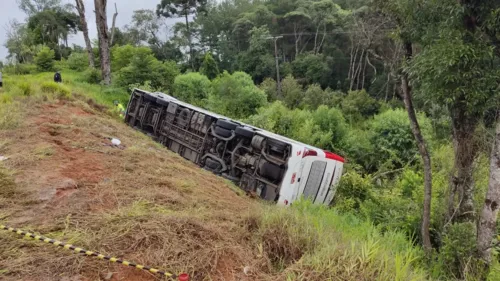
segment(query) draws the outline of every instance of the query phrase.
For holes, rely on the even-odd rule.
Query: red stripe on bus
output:
[[[327,159],[331,159],[342,162],[343,164],[345,161],[346,160],[342,157],[338,155],[331,152],[325,151],[324,150],[325,156]]]

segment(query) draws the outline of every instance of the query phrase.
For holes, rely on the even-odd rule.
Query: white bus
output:
[[[329,205],[333,199],[343,168],[344,158],[335,154],[231,119],[178,100],[163,93],[151,93],[136,88],[132,93],[127,109],[125,120],[129,125],[149,135],[176,153],[210,171],[232,181],[245,191],[281,205],[288,205],[302,196],[311,200],[315,203]]]

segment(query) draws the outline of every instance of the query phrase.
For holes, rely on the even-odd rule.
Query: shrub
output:
[[[278,99],[277,92],[277,84],[275,80],[271,78],[266,78],[259,86],[260,89],[266,94],[268,102],[273,102],[277,100]]]
[[[179,74],[179,70],[175,62],[169,61],[163,63],[157,60],[153,55],[142,52],[135,54],[128,66],[121,69],[118,73],[118,77],[117,82],[119,86],[127,87],[132,84],[141,84],[145,81],[150,81],[153,88],[160,89],[167,91],[171,91],[172,89],[175,77]]]
[[[308,54],[304,54],[297,57],[292,63],[293,76],[301,81],[303,85],[316,83],[322,85],[326,86],[331,84],[332,72],[329,66],[329,63],[332,59],[323,55]]]
[[[98,84],[101,82],[102,78],[101,72],[99,69],[95,68],[90,68],[90,67],[86,69],[82,76],[84,82],[92,84]]]
[[[349,211],[358,210],[363,202],[371,198],[371,191],[373,188],[372,179],[370,175],[365,177],[359,174],[354,171],[350,171],[342,175],[341,179],[337,188],[338,188],[334,198],[333,205],[338,209],[342,211]]]
[[[23,75],[32,74],[37,72],[37,66],[32,64],[23,64],[17,63],[19,64],[11,64],[4,67],[2,71],[5,73],[9,74],[18,75]]]
[[[209,108],[214,111],[234,118],[244,118],[256,113],[258,108],[266,104],[266,97],[264,92],[255,86],[250,75],[243,72],[236,72],[230,75],[227,71],[212,81],[211,91],[209,97]]]
[[[346,117],[352,122],[357,122],[374,115],[378,113],[380,108],[380,104],[373,98],[369,96],[369,94],[364,90],[359,91],[350,91],[347,96],[343,99],[341,107]]]
[[[51,82],[44,82],[41,84],[41,88],[42,92],[50,94],[55,94],[60,98],[69,98],[71,95],[71,91],[65,86],[55,82],[49,81]]]
[[[35,63],[37,67],[38,70],[43,72],[46,71],[53,71],[54,67],[54,63],[55,53],[54,51],[47,47],[43,47],[38,53],[35,58]]]
[[[87,69],[89,67],[88,56],[86,53],[79,53],[73,52],[69,57],[67,61],[67,64],[70,69],[78,71],[83,71]]]
[[[466,222],[464,223],[457,223],[453,224],[446,230],[442,241],[443,245],[440,249],[438,266],[440,267],[440,271],[444,273],[446,277],[457,277],[461,279],[466,278],[466,271],[469,265],[471,265],[470,260],[475,252],[475,242],[476,226],[472,223]],[[455,276],[458,272],[459,276]]]
[[[308,86],[304,96],[304,98],[302,102],[301,107],[314,110],[318,108],[322,104],[326,105],[330,104],[330,97],[328,92],[322,90],[319,84],[312,84]]]
[[[127,66],[131,63],[133,58],[138,55],[142,57],[152,55],[152,50],[148,47],[137,47],[130,45],[126,45],[122,46],[117,46],[113,47],[111,51],[112,61],[112,65],[113,71],[118,71]]]
[[[375,155],[378,163],[374,165],[380,168],[385,165],[385,169],[399,168],[418,159],[414,156],[418,153],[414,138],[410,128],[409,121],[406,111],[401,109],[395,109],[393,110],[388,110],[374,117],[373,121],[370,123],[373,134],[371,137],[371,142],[373,145]],[[432,140],[432,127],[430,121],[423,115],[418,116],[420,126],[423,134],[428,140]]]
[[[199,106],[205,106],[209,94],[211,82],[206,76],[196,72],[176,76],[174,82],[173,93],[175,97],[180,99],[186,102]]]
[[[32,94],[32,90],[31,85],[29,82],[22,82],[18,84],[18,86],[21,90],[23,96],[30,96]]]
[[[301,104],[304,97],[303,91],[302,87],[298,82],[293,76],[290,75],[281,81],[281,92],[284,101],[287,106],[292,109],[297,107]]]
[[[199,72],[207,77],[211,80],[217,77],[220,73],[217,63],[214,59],[212,55],[210,53],[206,53],[202,64],[199,70]]]

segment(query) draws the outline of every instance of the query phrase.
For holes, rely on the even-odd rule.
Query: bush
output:
[[[15,75],[22,75],[33,74],[37,72],[37,66],[33,64],[23,64],[17,63],[19,64],[11,64],[4,67],[2,71],[5,73]]]
[[[49,81],[51,82],[44,82],[41,84],[41,88],[42,92],[50,94],[55,94],[60,98],[69,98],[71,95],[71,91],[65,86],[55,82]]]
[[[21,91],[23,96],[30,96],[32,94],[32,90],[31,85],[29,82],[20,82],[18,85]]]
[[[207,99],[209,94],[211,83],[209,79],[206,76],[196,72],[176,76],[174,82],[174,87],[173,93],[175,97],[186,102],[202,107],[206,106]]]
[[[117,72],[118,71],[125,67],[127,67],[135,56],[140,56],[142,57],[152,55],[152,50],[148,47],[135,47],[131,45],[126,45],[122,46],[114,46],[111,51],[112,61],[112,65],[113,71]]]
[[[277,92],[277,84],[275,80],[271,78],[266,78],[259,86],[260,89],[266,94],[268,102],[273,102],[277,100],[278,99]]]
[[[325,86],[323,87],[331,86],[332,72],[331,68],[329,66],[330,61],[331,63],[331,58],[323,55],[308,54],[304,54],[297,57],[292,63],[293,76],[297,78],[304,85],[316,83]]]
[[[69,57],[67,61],[67,64],[70,69],[78,71],[83,71],[87,69],[89,67],[88,56],[86,53],[79,53],[73,52]]]
[[[357,122],[367,118],[374,115],[378,113],[380,108],[380,104],[373,98],[369,96],[365,89],[360,91],[350,91],[347,96],[343,99],[342,104],[342,110],[347,118],[352,122]]]
[[[132,84],[141,84],[145,81],[150,81],[153,88],[160,89],[171,93],[175,77],[179,74],[179,70],[175,62],[169,61],[163,63],[159,61],[152,55],[144,52],[136,53],[128,66],[121,69],[118,73],[118,77],[117,82],[119,86],[127,87]]]
[[[255,86],[250,75],[243,72],[236,72],[230,75],[227,71],[212,81],[211,91],[209,95],[209,108],[218,113],[226,115],[233,118],[244,118],[256,113],[258,108],[264,106],[266,103],[266,97],[264,92]]]
[[[207,77],[211,80],[216,78],[220,73],[218,66],[216,62],[210,53],[206,53],[202,64],[199,70],[199,72]]]
[[[355,210],[359,210],[363,202],[371,198],[371,191],[373,188],[372,179],[370,175],[365,177],[353,171],[351,171],[342,175],[338,187],[337,191],[334,198],[333,205],[339,210],[345,212],[349,212]]]
[[[406,238],[403,233],[393,231],[383,234],[369,222],[350,214],[339,214],[325,206],[315,205],[308,201],[297,201],[289,208],[267,207],[257,222],[257,238],[261,239],[263,255],[270,259],[278,270],[287,269],[281,272],[282,280],[423,280],[428,280],[421,263],[424,254],[418,247],[414,247]]]
[[[92,84],[98,84],[101,82],[102,78],[101,72],[99,69],[95,68],[87,68],[83,74],[82,77],[84,82]]]
[[[332,92],[330,91],[323,91],[320,85],[318,84],[313,84],[308,86],[304,96],[304,98],[300,107],[314,110],[316,109],[321,105],[329,105],[331,104]]]
[[[475,254],[475,242],[476,226],[472,223],[467,222],[463,223],[457,223],[453,224],[445,231],[438,259],[439,271],[444,273],[445,276],[449,278],[456,277],[463,280],[466,276],[466,272],[469,266],[472,264],[470,259]],[[459,276],[455,276],[458,272]]]
[[[44,72],[53,71],[54,67],[54,63],[55,53],[54,51],[47,47],[43,47],[38,53],[35,58],[35,63],[39,71]]]
[[[284,101],[287,106],[292,109],[297,107],[301,104],[304,97],[303,91],[302,87],[298,82],[293,76],[290,75],[281,81],[281,93]]]
[[[409,121],[406,111],[401,109],[396,109],[392,110],[388,110],[378,115],[376,115],[371,123],[371,129],[373,133],[371,137],[371,141],[373,145],[374,153],[377,159],[376,167],[380,168],[384,165],[384,169],[388,169],[399,168],[418,159],[416,156],[418,152],[413,135],[410,128]],[[423,136],[430,140],[432,139],[432,128],[431,123],[424,115],[419,115],[418,117]]]

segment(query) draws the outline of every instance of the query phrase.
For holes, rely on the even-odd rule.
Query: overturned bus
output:
[[[162,93],[152,93],[138,89],[132,92],[124,120],[128,125],[149,135],[174,152],[208,170],[232,181],[242,189],[247,192],[281,205],[288,205],[302,196],[318,204],[330,204],[334,196],[342,172],[344,159],[336,154],[239,122],[181,101]]]

